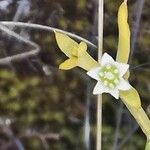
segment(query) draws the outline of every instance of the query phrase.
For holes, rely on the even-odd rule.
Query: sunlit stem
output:
[[[104,10],[103,6],[104,8],[103,4],[103,0],[99,0],[98,18],[98,60],[100,63],[102,55],[103,43],[103,13],[104,12],[103,8]],[[97,150],[101,150],[102,148],[102,95],[98,95],[97,102],[97,141],[96,148]]]

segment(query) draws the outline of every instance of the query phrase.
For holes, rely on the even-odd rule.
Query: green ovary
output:
[[[106,64],[108,65],[102,67],[99,72],[98,74],[100,79],[100,80],[104,85],[105,86],[109,88],[114,89],[117,85],[119,82],[119,71],[116,66],[110,64]]]

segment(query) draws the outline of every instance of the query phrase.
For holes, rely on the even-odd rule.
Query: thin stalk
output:
[[[121,124],[123,112],[123,104],[121,101],[120,104],[117,114],[117,119],[116,128],[114,140],[113,146],[112,150],[117,150],[118,148],[117,149],[118,143],[119,131]]]
[[[90,84],[90,80],[85,81],[89,84],[87,84],[86,95],[86,109],[85,113],[84,128],[84,138],[85,150],[90,150],[90,90],[91,92]]]
[[[96,148],[97,150],[101,150],[102,146],[102,95],[98,95],[97,102],[97,137]]]
[[[39,46],[35,43],[29,40],[24,38],[18,34],[11,30],[7,27],[5,26],[0,22],[0,30],[15,38],[25,43],[30,45],[39,50]]]
[[[54,32],[55,31],[60,32],[64,34],[66,34],[71,37],[78,39],[78,40],[86,42],[88,44],[94,48],[97,48],[94,44],[87,40],[77,35],[63,30],[56,28],[55,28],[48,26],[37,24],[27,23],[23,22],[19,22],[5,21],[0,21],[1,24],[11,27],[17,27],[28,28],[32,28],[37,29]]]
[[[103,0],[99,0],[98,15],[98,62],[102,61],[101,60],[102,55],[103,43],[103,15],[104,9],[103,11],[104,7],[103,4]],[[102,95],[98,95],[97,102],[97,141],[96,148],[97,150],[101,150],[102,148]]]

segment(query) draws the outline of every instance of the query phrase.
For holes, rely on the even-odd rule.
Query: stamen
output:
[[[108,69],[112,68],[111,67],[109,63],[106,67]]]
[[[116,66],[112,64],[108,64],[105,66],[103,66],[100,70],[98,74],[101,82],[103,83],[103,85],[107,87],[112,89],[116,87],[119,82],[119,72]]]
[[[108,86],[108,81],[107,80],[103,80],[105,81],[103,82],[105,86]]]
[[[118,69],[115,69],[114,72],[116,75],[118,73]]]
[[[111,80],[115,77],[114,76],[111,72],[107,72],[106,71],[105,76],[107,79]]]
[[[105,75],[103,74],[105,73],[101,72],[98,74],[102,77]]]
[[[109,87],[113,89],[115,86],[111,83],[109,83]]]
[[[118,84],[119,82],[118,78],[117,80],[116,78],[114,81],[115,84]]]

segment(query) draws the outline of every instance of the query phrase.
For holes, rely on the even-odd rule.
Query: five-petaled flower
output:
[[[148,142],[149,141],[150,133],[150,121],[147,116],[142,107],[141,106],[141,100],[137,90],[128,83],[129,72],[128,69],[129,69],[128,60],[130,52],[130,30],[128,22],[128,20],[127,0],[124,0],[124,1],[119,8],[118,15],[118,21],[119,37],[118,48],[117,52],[116,61],[110,56],[106,53],[102,56],[101,62],[100,64],[96,61],[89,55],[87,51],[87,47],[86,43],[82,41],[82,42],[78,43],[73,40],[68,36],[59,32],[55,32],[55,35],[57,43],[60,49],[68,58],[67,60],[60,64],[59,68],[65,70],[71,69],[77,66],[82,68],[89,72],[87,72],[87,74],[98,81],[95,87],[93,92],[94,94],[109,93],[117,99],[120,97],[123,102],[127,107],[131,113],[135,118],[141,127],[141,128],[145,134],[148,138]],[[146,147],[147,150],[149,149],[149,142]]]
[[[88,75],[98,81],[93,91],[93,94],[96,94],[109,93],[117,99],[119,98],[119,90],[125,91],[130,89],[131,87],[131,86],[123,77],[123,76],[127,71],[129,67],[129,65],[128,64],[120,63],[116,62],[111,56],[106,53],[103,54],[101,61],[101,66],[99,67],[94,68],[87,72]]]

